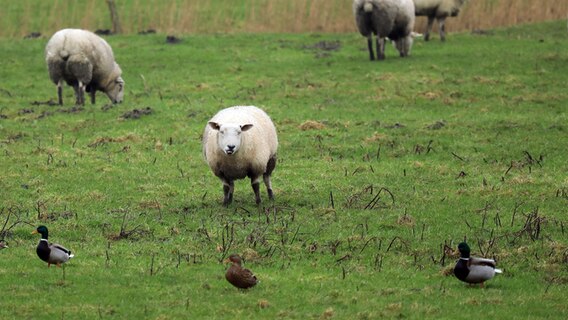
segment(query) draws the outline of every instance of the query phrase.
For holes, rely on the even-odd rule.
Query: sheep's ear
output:
[[[246,131],[253,127],[253,124],[247,124],[239,126],[241,127],[241,131]]]
[[[218,123],[211,121],[207,123],[209,124],[208,125],[214,130],[218,130],[217,131],[220,129],[220,125]]]
[[[123,79],[121,78],[123,77],[119,77],[116,79],[116,83],[123,84],[125,83]]]

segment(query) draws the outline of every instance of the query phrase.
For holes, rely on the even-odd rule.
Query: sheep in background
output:
[[[269,199],[274,200],[270,177],[276,165],[276,155],[278,144],[276,129],[269,116],[262,110],[253,106],[236,106],[221,110],[206,124],[203,136],[203,151],[206,161],[213,172],[223,183],[224,198],[223,203],[226,207],[232,202],[234,190],[234,180],[242,179],[248,176],[251,180],[251,184],[255,195],[257,205],[261,202],[259,187],[261,175],[266,186]]]
[[[395,46],[399,52],[401,57],[405,57],[409,55],[413,40],[411,34],[414,27],[415,16],[413,0],[353,0],[353,11],[358,29],[360,34],[367,38],[370,60],[375,60],[373,49],[373,34],[377,36],[376,42],[378,60],[385,60],[385,39],[387,37],[395,42]]]
[[[112,49],[106,41],[93,33],[85,30],[75,29],[64,29],[55,33],[48,42],[45,49],[46,60],[50,78],[57,86],[59,104],[63,105],[62,94],[63,81],[74,88],[77,105],[85,105],[85,91],[90,93],[91,103],[95,104],[95,94],[97,90],[105,92],[113,103],[119,103],[123,101],[124,87],[124,82],[121,76],[122,71],[114,59]]]
[[[440,37],[441,41],[445,41],[445,19],[448,17],[454,17],[458,15],[461,8],[467,0],[413,0],[415,5],[415,12],[416,16],[428,16],[428,23],[427,30],[424,35],[424,40],[428,41],[430,37],[430,33],[433,25],[434,19],[438,19]]]

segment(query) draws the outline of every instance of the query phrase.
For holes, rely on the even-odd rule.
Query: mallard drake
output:
[[[234,286],[240,289],[247,289],[256,285],[258,281],[255,275],[248,269],[241,267],[242,260],[240,256],[236,254],[232,254],[226,261],[232,263],[225,275],[226,279],[230,283]]]
[[[71,251],[60,245],[55,243],[48,243],[48,230],[46,226],[40,225],[37,229],[32,232],[32,234],[41,234],[41,238],[36,249],[36,253],[40,259],[48,263],[49,268],[51,264],[55,264],[60,268],[62,263],[64,263],[74,256]]]
[[[467,243],[463,242],[458,245],[458,249],[460,253],[460,258],[457,262],[454,268],[454,275],[460,280],[472,284],[480,283],[482,288],[484,282],[493,278],[496,273],[502,273],[501,269],[496,269],[496,262],[492,259],[474,257],[470,257],[470,249]]]
[[[7,248],[8,248],[8,247],[5,241],[4,240],[0,240],[0,250]]]

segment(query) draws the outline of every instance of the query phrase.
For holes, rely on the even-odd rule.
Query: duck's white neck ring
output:
[[[467,261],[471,258],[466,258],[460,257],[460,260],[463,260]]]
[[[48,240],[46,239],[42,239],[44,238],[40,239],[40,241],[43,241],[48,242]]]

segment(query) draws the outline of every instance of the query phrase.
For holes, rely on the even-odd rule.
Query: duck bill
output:
[[[35,230],[30,233],[32,234],[36,234],[40,233],[36,230]]]

